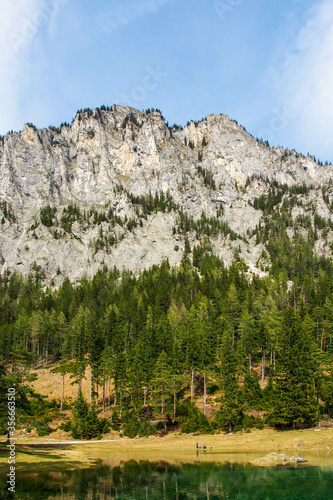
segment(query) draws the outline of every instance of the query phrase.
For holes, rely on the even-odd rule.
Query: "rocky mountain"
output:
[[[26,275],[33,269],[43,276],[46,284],[59,285],[66,275],[75,282],[84,275],[91,276],[103,265],[134,270],[147,268],[168,258],[171,265],[178,265],[186,252],[190,259],[193,248],[204,245],[224,259],[227,265],[236,257],[249,266],[249,272],[262,273],[269,271],[270,257],[264,231],[276,223],[276,214],[287,213],[286,231],[292,240],[296,226],[303,235],[313,234],[314,252],[331,257],[333,246],[333,165],[318,165],[314,159],[283,148],[273,148],[255,139],[241,126],[224,115],[211,115],[199,122],[190,122],[186,127],[168,126],[160,112],[156,110],[141,111],[116,105],[111,108],[79,111],[72,123],[40,130],[30,124],[24,125],[23,130],[0,137],[0,274],[16,271]]]

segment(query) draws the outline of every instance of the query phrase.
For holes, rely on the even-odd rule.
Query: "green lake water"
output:
[[[136,461],[131,460],[114,467],[101,463],[89,469],[70,470],[54,473],[50,471],[17,474],[16,493],[14,497],[7,495],[4,476],[1,480],[1,489],[0,498],[36,499],[41,500],[47,499],[96,500],[116,499],[153,500],[181,500],[194,499],[198,500],[233,499],[286,499],[290,500],[313,499],[328,500],[333,499],[333,467],[321,467],[304,464],[294,467],[284,466],[269,468],[259,468],[231,463],[220,464],[212,462],[172,465],[165,462]]]

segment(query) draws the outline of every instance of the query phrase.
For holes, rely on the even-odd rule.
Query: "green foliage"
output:
[[[121,420],[118,412],[117,409],[115,409],[112,414],[111,419],[111,428],[116,431],[119,431],[120,429],[121,424]]]
[[[218,384],[214,383],[211,383],[207,384],[207,394],[209,395],[213,395],[217,393],[218,392],[220,388]]]
[[[231,240],[242,239],[242,237],[236,234],[230,227],[227,222],[221,220],[215,217],[207,217],[203,212],[200,219],[195,220],[182,211],[182,210],[178,212],[177,225],[178,225],[177,229],[178,233],[186,234],[187,232],[194,231],[196,232],[196,238],[200,239],[203,236],[217,236],[218,234],[229,235]]]
[[[134,438],[138,433],[140,428],[140,423],[137,415],[134,413],[128,411],[124,413],[123,420],[123,429],[124,435],[125,435],[130,438]]]
[[[280,340],[279,375],[276,382],[275,403],[270,419],[276,426],[296,427],[302,425],[310,425],[314,423],[316,418],[316,404],[314,387],[313,382],[313,375],[316,370],[316,363],[314,353],[314,345],[311,333],[311,322],[308,316],[302,322],[300,316],[295,314],[294,309],[288,308],[284,314],[282,334]]]
[[[70,205],[67,207],[63,208],[62,217],[61,215],[60,224],[62,228],[63,228],[65,232],[70,233],[71,233],[72,229],[72,224],[76,221],[82,222],[82,215],[79,208],[75,205]]]
[[[0,201],[0,210],[1,210],[3,215],[3,219],[2,223],[4,223],[4,219],[7,219],[9,222],[14,223],[16,220],[16,218],[10,207],[7,202],[3,201]]]
[[[150,192],[148,195],[136,196],[131,193],[127,193],[132,205],[141,207],[142,211],[142,215],[150,215],[151,213],[159,211],[164,212],[170,212],[173,210],[177,209],[177,205],[173,202],[171,194],[169,192],[165,193],[162,191],[156,192],[153,196]]]
[[[262,210],[266,214],[272,214],[274,210],[277,205],[281,204],[284,197],[287,193],[291,198],[294,195],[307,195],[312,187],[304,184],[300,185],[295,184],[295,185],[290,187],[286,184],[279,184],[276,180],[270,181],[267,178],[266,182],[270,185],[267,195],[262,194],[259,198],[255,198],[253,203],[251,203],[254,208]],[[294,198],[296,204],[297,202],[297,198]],[[252,181],[250,179],[249,183]],[[247,187],[247,184],[244,186]]]
[[[221,426],[227,427],[230,433],[241,421],[243,416],[243,410],[241,402],[241,394],[238,386],[237,377],[237,365],[236,354],[232,342],[232,338],[228,331],[222,341],[222,351],[221,355],[222,359],[222,379],[224,395],[222,399],[221,409],[215,418],[216,422]]]
[[[27,385],[22,383],[22,375],[17,371],[10,373],[7,372],[4,366],[0,365],[0,434],[4,434],[7,432],[8,420],[8,389],[11,388],[11,394],[13,394],[12,389],[15,389],[15,427],[18,429],[23,426],[27,428],[35,427],[39,436],[47,436],[51,431],[48,423],[59,416],[59,404],[54,400],[50,401],[36,393]]]
[[[56,207],[52,207],[48,205],[45,207],[40,209],[40,219],[42,224],[47,227],[51,227],[54,223],[54,219],[57,211]]]
[[[30,403],[27,396],[30,390],[28,386],[22,385],[22,377],[17,373],[9,373],[3,365],[0,365],[0,435],[7,433],[8,421],[8,389],[15,389],[15,424],[16,426],[28,420],[32,420],[32,412]]]
[[[184,433],[200,432],[201,433],[208,434],[213,433],[215,428],[212,422],[208,420],[204,414],[198,410],[198,408],[192,403],[188,402],[179,405],[177,413],[180,417],[181,427],[181,432]]]
[[[71,428],[71,423],[69,419],[66,423],[62,423],[59,427],[59,429],[64,430],[66,432],[70,432]]]
[[[78,397],[74,404],[73,411],[73,419],[70,428],[74,439],[85,439],[100,438],[103,431],[104,430],[109,428],[105,419],[99,421],[97,414],[96,409],[93,405],[89,408],[87,404],[84,399],[81,391],[79,391]]]
[[[220,219],[204,217],[194,222],[183,213],[178,221],[185,238],[190,239],[189,231],[199,231],[202,238],[200,245],[193,245],[191,258],[183,259],[178,268],[170,268],[168,261],[137,274],[103,267],[91,281],[85,278],[74,286],[66,279],[56,291],[43,288],[41,269],[36,265],[28,277],[7,273],[0,280],[0,354],[3,361],[20,370],[25,381],[29,380],[29,371],[32,366],[52,361],[69,362],[73,385],[79,384],[86,375],[87,363],[92,368],[92,400],[105,384],[111,387],[110,404],[116,405],[111,426],[132,435],[156,432],[151,420],[157,418],[169,430],[168,415],[177,414],[172,420],[179,420],[184,429],[205,427],[194,409],[188,423],[186,415],[177,415],[183,401],[190,398],[189,382],[193,369],[193,402],[203,395],[203,375],[208,380],[207,393],[220,389],[223,395],[220,408],[213,427],[236,430],[242,427],[243,416],[255,410],[269,412],[271,422],[276,426],[312,425],[320,415],[332,415],[333,303],[333,265],[331,259],[315,256],[313,222],[306,217],[298,222],[313,232],[309,237],[297,230],[292,237],[288,228],[291,220],[288,212],[281,209],[265,220],[258,233],[267,246],[261,260],[271,257],[270,276],[248,278],[245,268],[238,255],[228,269],[212,252],[209,240],[204,234],[208,230],[218,234]],[[105,428],[92,412],[89,418],[80,416],[79,408],[73,423],[75,435],[100,435]],[[134,199],[134,207],[143,216],[143,201],[149,209],[168,208],[168,198],[157,195],[150,200]],[[41,425],[48,426],[41,415],[33,417],[31,394],[25,393],[28,404],[25,417],[32,424],[35,418]],[[83,220],[99,221],[110,216],[115,221],[115,215],[107,211],[82,214]],[[262,391],[254,371],[259,371],[264,363],[263,377],[268,377],[267,387]],[[285,320],[290,303],[295,311],[296,319]],[[51,417],[59,410],[45,407],[43,411]],[[299,394],[307,394],[304,402]],[[130,416],[124,428],[127,412]]]
[[[198,165],[197,167],[197,171],[199,175],[201,175],[203,179],[204,185],[210,189],[215,190],[216,190],[216,184],[214,178],[214,176],[212,172],[203,168],[201,165]],[[200,160],[198,157],[199,161],[202,161],[202,156]]]
[[[128,122],[129,122],[137,126],[138,127],[142,126],[141,125],[134,114],[132,113],[134,112],[131,112],[127,115],[126,115],[124,119],[122,124],[122,128],[126,128]]]
[[[32,414],[35,421],[35,425],[37,432],[39,436],[45,436],[50,434],[51,430],[48,424],[54,419],[58,418],[60,415],[59,408],[59,404],[54,400],[48,401],[45,397],[35,394],[30,401]]]
[[[159,411],[162,413],[164,421],[164,427],[166,432],[166,409],[168,404],[168,400],[172,393],[171,386],[170,388],[171,368],[168,362],[168,357],[165,351],[163,349],[157,360],[153,374],[153,377],[151,383],[154,388],[153,390],[154,402],[156,406],[160,405],[161,410]]]
[[[185,238],[184,249],[184,254],[187,255],[191,253],[191,249],[190,244],[188,238]]]
[[[247,372],[244,378],[243,393],[243,400],[245,407],[250,408],[256,410],[262,410],[262,391],[259,383],[259,379],[256,373],[251,374]]]

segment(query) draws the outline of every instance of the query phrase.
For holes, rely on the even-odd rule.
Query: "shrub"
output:
[[[74,404],[73,414],[73,418],[71,422],[70,428],[74,439],[90,439],[95,437],[100,438],[103,431],[107,428],[107,433],[109,430],[109,425],[106,419],[99,420],[97,414],[96,409],[93,405],[90,409],[82,396],[81,390],[77,399]]]
[[[51,227],[52,226],[54,222],[54,218],[57,210],[56,207],[50,207],[49,205],[45,207],[40,209],[40,219],[42,224],[47,227]]]
[[[207,393],[208,395],[212,395],[216,394],[219,390],[219,385],[215,383],[210,383],[208,384],[207,385]]]
[[[178,413],[181,417],[180,416],[181,426],[181,433],[190,433],[198,431],[201,433],[214,433],[214,424],[209,421],[204,414],[199,411],[197,407],[192,403],[189,402],[178,405]]]

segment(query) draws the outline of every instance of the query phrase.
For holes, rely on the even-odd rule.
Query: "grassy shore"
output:
[[[312,429],[292,431],[276,431],[272,429],[263,429],[244,433],[211,435],[189,435],[170,433],[162,438],[154,436],[143,438],[130,439],[126,438],[114,440],[114,435],[106,436],[98,442],[69,444],[64,441],[59,445],[50,439],[44,438],[30,439],[21,437],[17,452],[17,461],[23,469],[35,465],[39,467],[50,465],[60,467],[82,467],[91,464],[100,459],[113,466],[118,465],[123,461],[134,460],[164,461],[170,463],[205,461],[252,463],[258,463],[257,459],[270,453],[284,454],[288,456],[297,456],[301,454],[313,465],[323,464],[323,458],[326,465],[333,465],[333,429]],[[1,468],[7,464],[8,453],[2,442],[0,457],[0,464]],[[197,452],[196,442],[206,445],[207,451]]]

